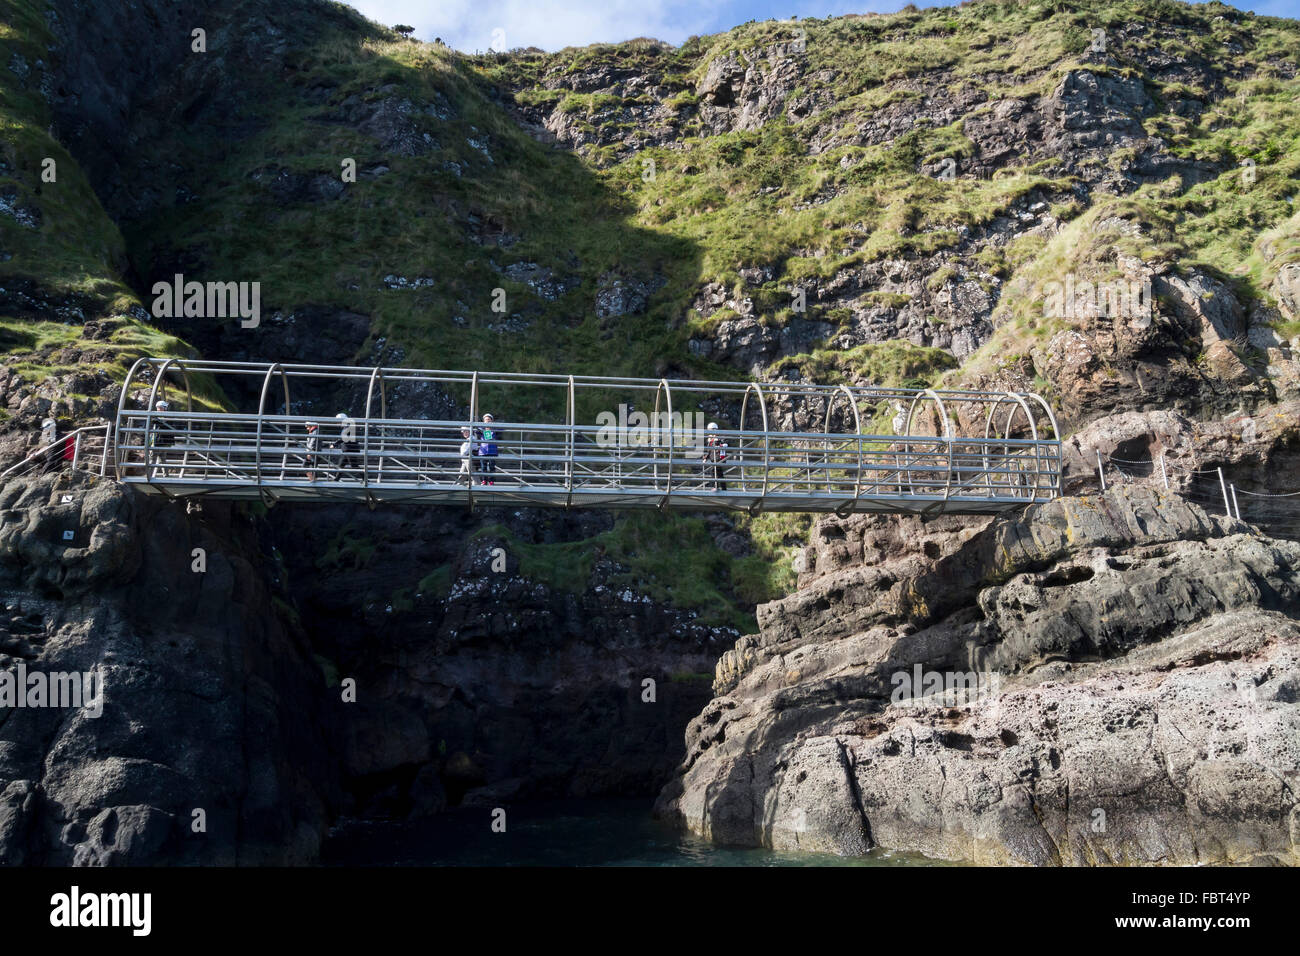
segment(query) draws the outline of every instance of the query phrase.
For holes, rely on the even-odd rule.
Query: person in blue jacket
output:
[[[481,485],[495,485],[496,459],[499,451],[497,442],[499,434],[494,424],[494,417],[489,413],[485,413],[482,420],[484,425],[479,429],[478,454],[480,461]]]

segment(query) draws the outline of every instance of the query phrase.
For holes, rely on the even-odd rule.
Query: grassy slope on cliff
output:
[[[862,146],[856,131],[893,104],[928,95],[921,82],[938,78],[949,97],[968,91],[1027,100],[1048,94],[1085,57],[1093,28],[1112,33],[1111,63],[1087,69],[1140,79],[1161,109],[1145,123],[1176,155],[1209,163],[1217,176],[1190,187],[1175,179],[1151,183],[1121,202],[1150,225],[1160,254],[1229,276],[1245,298],[1262,295],[1269,268],[1255,254],[1255,238],[1271,228],[1277,246],[1294,249],[1293,193],[1300,160],[1297,81],[1276,76],[1278,62],[1296,62],[1297,23],[1243,15],[1220,5],[1189,6],[1157,0],[1067,3],[986,1],[961,7],[801,22],[809,79],[790,95],[818,100],[815,125],[778,115],[754,128],[713,132],[702,122],[696,90],[713,62],[728,54],[755,56],[792,37],[791,23],[752,23],[672,49],[647,42],[470,58],[369,27],[310,32],[285,23],[292,47],[282,74],[234,78],[258,91],[249,133],[232,146],[226,129],[195,124],[136,146],[184,170],[185,186],[118,230],[74,161],[49,135],[50,114],[37,85],[0,68],[0,207],[40,210],[38,227],[0,208],[0,278],[12,288],[29,282],[51,301],[78,301],[85,317],[113,317],[115,330],[98,361],[118,375],[129,354],[183,350],[164,327],[137,320],[150,281],[179,267],[196,278],[261,281],[266,311],[321,307],[367,316],[371,332],[363,349],[335,361],[640,375],[737,373],[691,354],[686,341],[736,314],[726,307],[704,317],[690,308],[697,290],[710,281],[751,298],[761,323],[786,323],[795,287],[861,264],[944,253],[1033,194],[1053,198],[1055,213],[1082,234],[1090,221],[1086,205],[1070,199],[1076,180],[1052,162],[1012,163],[986,179],[946,182],[930,174],[935,163],[972,153],[962,122],[921,127]],[[784,519],[764,516],[753,524],[754,556],[737,560],[702,544],[711,586],[700,594],[670,586],[661,534],[643,522],[619,522],[630,566],[687,606],[742,608],[791,586],[788,558],[801,530]],[[931,383],[958,364],[947,352],[896,341],[784,357],[772,370],[835,380],[867,376],[882,383]],[[636,135],[618,98],[567,91],[565,78],[601,67],[651,74],[676,118],[672,140],[628,153],[611,142]],[[20,307],[0,299],[0,333],[9,363],[31,378],[59,368],[57,345],[84,345],[82,323],[69,314]],[[0,64],[46,58],[52,38],[36,3],[8,0],[0,32]],[[599,144],[576,155],[535,141],[512,118],[511,109],[538,104],[558,107]],[[981,252],[980,269],[1008,281],[1060,265],[1061,243],[1024,242]],[[994,318],[999,329],[975,362],[997,362],[1020,352],[1023,338],[1044,335],[1022,303],[1004,300]],[[614,280],[646,284],[647,305],[601,317],[593,303]],[[1203,87],[1194,73],[1168,80],[1141,67],[1153,50],[1216,67]],[[357,161],[358,181],[320,193],[315,184],[336,183],[346,158]],[[1257,163],[1255,188],[1243,192],[1236,164],[1245,157]],[[772,270],[757,289],[743,288],[739,270],[759,266]],[[58,161],[59,189],[40,185],[41,161]],[[389,288],[389,275],[433,280],[417,288]],[[496,289],[506,293],[506,313],[491,309]],[[405,146],[383,141],[395,129]]]
[[[95,343],[99,356],[95,364],[119,379],[137,355],[183,352],[185,347],[174,337],[129,313],[140,301],[122,277],[127,267],[126,247],[119,230],[103,209],[81,168],[51,134],[51,113],[39,87],[23,81],[31,68],[47,56],[52,37],[35,4],[9,2],[0,21],[0,107],[0,285],[7,286],[7,294],[0,294],[0,349],[20,376],[36,383],[56,371],[86,370],[82,363],[62,364],[62,348],[86,344],[82,327],[86,319],[115,317],[111,339]]]
[[[620,158],[608,145],[584,150],[612,184],[630,198],[638,223],[688,238],[702,249],[702,280],[722,282],[737,298],[750,297],[762,322],[785,322],[795,288],[812,278],[826,278],[860,263],[956,248],[964,228],[986,226],[1028,193],[1066,196],[1078,176],[1064,174],[1052,160],[1002,167],[993,178],[944,180],[931,174],[935,163],[972,154],[961,123],[916,128],[875,146],[855,145],[857,130],[890,104],[923,95],[917,81],[938,75],[953,99],[974,88],[994,99],[1045,97],[1073,69],[1139,80],[1158,110],[1144,121],[1147,134],[1161,138],[1171,155],[1215,170],[1206,182],[1186,183],[1178,176],[1148,182],[1123,204],[1125,215],[1163,238],[1143,248],[1156,258],[1220,275],[1247,303],[1265,294],[1259,271],[1248,266],[1257,236],[1291,216],[1300,168],[1300,81],[1295,78],[1300,23],[1245,14],[1218,3],[1193,6],[1160,0],[1066,3],[986,2],[880,16],[751,23],[715,37],[695,38],[673,51],[642,42],[483,59],[483,71],[525,107],[562,96],[553,86],[596,67],[651,71],[684,114],[698,101],[693,92],[709,63],[732,53],[754,62],[799,34],[806,52],[805,75],[816,75],[831,103],[816,115],[817,152],[785,115],[756,129],[704,134],[697,117],[683,121],[671,143]],[[1114,243],[1094,243],[1086,264],[1034,238],[978,254],[980,265],[1024,291],[1035,276],[1113,264]],[[993,322],[1002,328],[971,363],[976,369],[1014,359],[1050,330],[1031,313],[1037,302],[1023,295],[1003,300]],[[621,112],[636,103],[591,93],[562,100],[597,132],[620,130]],[[771,277],[757,290],[745,288],[739,269],[771,266]],[[703,332],[736,314],[725,307],[690,323]],[[1077,218],[1087,207],[1071,199],[1052,209],[1061,221]],[[1108,37],[1104,60],[1088,56],[1096,29]],[[825,371],[824,362],[784,359],[778,367]],[[905,344],[894,354],[898,365],[924,363]],[[1118,171],[1133,158],[1116,153],[1110,160]],[[1076,223],[1076,241],[1099,216]],[[1151,63],[1186,66],[1158,73]],[[1254,163],[1249,179],[1238,165]],[[829,309],[821,318],[844,319]]]

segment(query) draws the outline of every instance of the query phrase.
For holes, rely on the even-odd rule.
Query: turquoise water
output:
[[[363,866],[937,866],[945,864],[919,856],[876,851],[864,858],[844,858],[832,855],[735,848],[718,848],[668,827],[651,817],[649,800],[568,801],[508,807],[505,833],[493,833],[490,808],[460,809],[414,823],[351,822],[335,828],[327,841],[322,862],[326,865]]]

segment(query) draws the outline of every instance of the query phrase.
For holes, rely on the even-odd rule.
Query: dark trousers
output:
[[[339,445],[339,464],[335,480],[341,480],[345,478],[360,478],[360,475],[355,475],[350,472],[361,467],[361,458],[359,454],[359,447],[356,443],[344,442]]]
[[[722,463],[716,462],[711,462],[708,467],[708,473],[710,482],[715,490],[723,491],[727,490],[725,478],[725,467]]]

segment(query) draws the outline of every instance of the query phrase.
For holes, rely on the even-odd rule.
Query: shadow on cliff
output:
[[[683,375],[689,359],[677,323],[702,265],[694,243],[637,228],[628,202],[575,156],[530,139],[493,100],[497,95],[461,63],[432,91],[427,73],[387,56],[360,56],[387,36],[343,7],[302,0],[276,5],[247,0],[222,13],[197,3],[136,0],[113,10],[60,3],[60,77],[53,97],[57,127],[127,240],[131,283],[148,306],[155,280],[281,277],[266,288],[261,325],[245,331],[233,320],[183,319],[158,323],[213,359],[410,365],[410,356],[435,355],[440,366]],[[419,816],[468,801],[655,793],[682,757],[686,724],[709,698],[708,675],[725,642],[672,606],[629,604],[612,594],[544,589],[522,574],[516,554],[503,575],[486,571],[478,529],[502,521],[527,541],[582,541],[612,527],[611,515],[516,512],[472,516],[453,509],[384,510],[322,505],[275,508],[237,557],[249,589],[284,588],[257,598],[277,620],[275,641],[306,641],[258,672],[258,698],[273,709],[315,685],[313,706],[339,712],[324,734],[270,736],[279,759],[312,763],[312,827],[339,813],[387,817]],[[246,514],[218,506],[195,518],[149,500],[150,522],[138,529],[145,551],[190,542],[193,528]],[[323,417],[364,407],[363,386],[323,379],[294,393],[292,412]],[[594,301],[607,276],[654,286],[642,307],[597,316]],[[389,412],[407,417],[464,415],[457,395],[395,394]],[[433,292],[356,289],[355,276],[414,269],[434,276]],[[340,184],[337,163],[308,138],[354,137],[361,174],[355,184]],[[182,602],[166,622],[169,635],[186,647],[209,627]],[[169,38],[145,59],[95,38],[121,33]],[[259,382],[226,389],[233,408],[256,410]],[[486,293],[499,285],[517,302],[508,316],[488,312]],[[216,750],[248,747],[249,726],[215,738]],[[167,643],[142,649],[141,670],[162,669]],[[189,49],[194,24],[207,27],[208,53]],[[358,702],[340,707],[341,681],[355,679]],[[490,149],[468,151],[459,142],[481,134]],[[468,324],[455,324],[452,314],[472,297]],[[180,719],[172,729],[183,742],[194,719]]]

